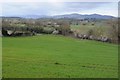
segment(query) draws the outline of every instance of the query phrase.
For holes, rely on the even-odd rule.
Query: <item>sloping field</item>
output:
[[[3,77],[8,78],[28,78],[26,77],[33,78],[70,78],[68,77],[75,78],[116,78],[118,74],[118,49],[117,45],[99,42],[93,41],[84,40],[80,40],[62,36],[48,35],[39,35],[41,36],[25,37],[15,37],[17,38],[5,37],[3,39]]]

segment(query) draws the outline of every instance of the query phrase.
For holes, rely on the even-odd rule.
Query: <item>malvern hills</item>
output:
[[[35,18],[33,19],[42,18],[52,18],[56,19],[63,18],[67,18],[80,19],[90,18],[103,19],[107,19],[116,18],[116,17],[108,15],[92,14],[84,14],[72,13],[74,14],[70,14],[58,15],[51,16],[43,15],[28,15],[14,16],[3,16],[6,17],[15,17],[28,18]]]

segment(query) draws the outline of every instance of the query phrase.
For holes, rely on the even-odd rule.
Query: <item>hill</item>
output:
[[[39,35],[41,36],[27,37],[12,37],[14,38],[7,37],[3,37],[2,41],[3,61],[2,59],[3,63],[3,73],[2,73],[4,78],[117,78],[118,76],[118,47],[117,45],[104,43],[93,41],[84,40],[80,40],[72,38],[62,36],[48,35]]]
[[[103,19],[108,19],[115,18],[115,17],[108,15],[92,14],[88,15],[85,14],[85,15],[74,13],[75,14],[71,14],[57,15],[53,16],[41,15],[25,15],[17,16],[15,17],[27,18],[31,18],[35,19],[40,18],[51,18],[58,19],[63,18],[67,18],[80,19],[90,18]],[[9,17],[8,15],[7,17]],[[11,16],[10,15],[10,17],[11,17]]]
[[[75,14],[67,14],[65,15],[61,15],[53,16],[53,18],[68,18],[81,19],[90,18],[103,19],[108,19],[115,18],[115,17],[107,15],[94,14],[87,15]]]

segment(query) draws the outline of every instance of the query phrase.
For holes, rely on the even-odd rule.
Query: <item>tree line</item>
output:
[[[118,43],[118,42],[120,38],[120,34],[118,24],[118,20],[116,19],[105,20],[105,23],[110,26],[108,27],[105,26],[101,27],[96,27],[89,29],[88,29],[86,33],[82,33],[79,31],[78,30],[76,31],[71,30],[71,25],[78,25],[82,23],[83,26],[87,25],[87,23],[88,23],[92,23],[93,27],[94,26],[96,22],[97,25],[97,22],[100,23],[102,22],[100,20],[92,19],[86,19],[82,20],[74,19],[32,19],[16,18],[2,18],[2,35],[5,36],[23,36],[21,35],[28,36],[38,34],[58,34],[66,36],[71,36],[77,38],[83,39],[87,39],[101,41],[108,41],[114,43]],[[83,22],[87,22],[86,21],[88,22],[86,23]],[[106,30],[103,29],[107,28],[106,29]],[[105,36],[104,34],[105,32]]]

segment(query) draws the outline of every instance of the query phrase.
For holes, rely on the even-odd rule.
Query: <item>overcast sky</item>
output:
[[[2,3],[2,13],[0,12],[1,15],[6,16],[13,16],[28,15],[49,15],[47,16],[54,15],[69,14],[73,13],[86,14],[96,14],[109,15],[116,16],[117,18],[118,14],[118,3],[116,2],[62,2],[52,1],[50,2],[16,2]]]

